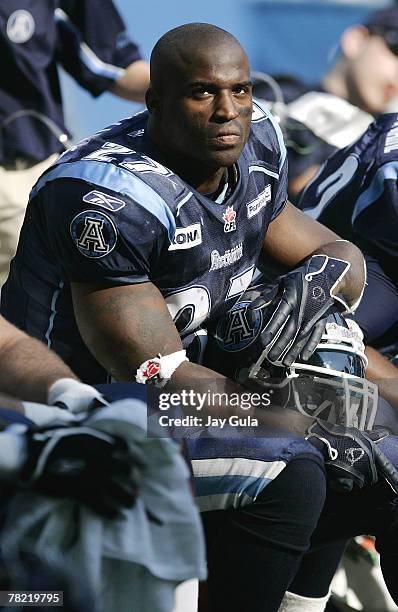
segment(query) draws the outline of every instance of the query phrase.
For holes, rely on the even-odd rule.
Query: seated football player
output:
[[[10,276],[2,292],[2,310],[11,321],[52,346],[85,383],[101,383],[109,379],[158,384],[168,393],[192,392],[205,394],[215,388],[221,399],[215,407],[205,400],[204,410],[215,419],[231,417],[228,394],[243,392],[241,385],[222,374],[188,360],[183,344],[185,337],[227,312],[249,285],[259,260],[289,272],[278,287],[284,297],[277,302],[276,313],[262,337],[269,359],[291,365],[300,353],[307,360],[316,348],[330,313],[355,310],[364,288],[364,260],[359,250],[288,203],[286,153],[280,130],[271,115],[252,103],[250,70],[245,51],[231,34],[213,25],[193,23],[178,27],[165,34],[155,45],[151,58],[151,85],[147,93],[147,111],[109,127],[65,153],[39,180],[33,190]],[[253,563],[262,568],[262,575],[254,589],[248,572],[244,572],[230,609],[276,612],[308,546],[324,504],[326,486],[323,452],[301,437],[297,442],[300,457],[286,451],[287,462],[270,486],[270,499]],[[247,416],[258,415],[260,427],[294,429],[303,435],[311,418],[303,416],[293,425],[290,412],[261,410],[249,401]],[[245,546],[249,548],[251,535],[238,529],[243,551],[236,572],[246,563]],[[283,498],[286,482],[291,483],[290,494]],[[275,536],[275,515],[280,518]]]
[[[353,317],[363,330],[369,361],[367,376],[379,385],[381,394],[394,406],[398,407],[398,396],[397,369],[378,353],[377,349],[392,357],[396,354],[398,345],[398,278],[397,271],[398,239],[398,221],[396,211],[398,201],[397,180],[398,138],[398,114],[392,113],[380,116],[357,141],[332,155],[315,179],[304,191],[298,205],[309,217],[316,219],[343,237],[356,243],[365,254],[367,266],[367,283],[361,304]]]

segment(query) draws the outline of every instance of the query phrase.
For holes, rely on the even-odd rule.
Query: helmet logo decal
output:
[[[247,313],[247,307],[250,302],[240,302],[233,307],[228,313],[226,317],[220,321],[217,327],[216,338],[218,344],[223,350],[233,352],[242,350],[254,342],[261,330],[262,326],[262,313],[260,310]]]
[[[326,299],[326,295],[324,289],[320,286],[316,286],[312,288],[312,296],[315,301],[319,303],[323,303]]]
[[[347,460],[350,465],[352,466],[358,461],[365,455],[365,451],[363,449],[356,447],[352,447],[354,448],[350,448],[346,449],[345,454]]]

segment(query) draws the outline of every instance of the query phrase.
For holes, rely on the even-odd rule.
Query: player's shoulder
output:
[[[358,140],[344,150],[342,155],[345,160],[349,158],[355,159],[362,176],[362,184],[365,191],[373,185],[373,190],[379,191],[385,180],[392,180],[396,181],[398,177],[398,113],[387,113],[381,115],[372,123]]]
[[[286,157],[286,149],[282,133],[276,118],[264,104],[259,104],[258,101],[253,101],[253,112],[252,116],[250,137],[246,147],[250,153],[259,159],[270,156],[274,158],[280,169]]]
[[[377,167],[382,167],[387,164],[398,164],[398,113],[387,113],[379,116],[377,119],[369,128],[369,132],[375,131],[374,159]],[[366,140],[364,144],[366,145]]]
[[[106,190],[118,198],[122,197],[151,211],[167,209],[167,215],[173,215],[177,212],[179,201],[187,195],[188,188],[184,182],[168,168],[152,156],[146,143],[145,132],[147,113],[143,112],[108,127],[89,138],[85,139],[66,151],[42,176],[31,191],[31,199],[37,195],[44,189],[62,179],[86,184],[94,193],[93,198],[97,199],[96,192]]]

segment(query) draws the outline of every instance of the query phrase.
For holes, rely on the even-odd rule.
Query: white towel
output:
[[[168,439],[146,438],[146,405],[137,399],[125,399],[100,410],[86,421],[91,427],[117,435],[141,448],[148,466],[143,471],[139,495],[133,508],[124,510],[121,518],[112,520],[101,519],[86,507],[68,500],[53,499],[31,492],[18,493],[11,503],[3,533],[2,549],[5,556],[15,545],[43,554],[58,552],[65,564],[87,580],[100,595],[103,608],[110,612],[134,612],[165,612],[173,609],[174,587],[182,581],[194,578],[204,579],[206,575],[205,550],[200,518],[189,488],[189,472],[176,443]],[[148,512],[156,519],[148,520]],[[137,601],[142,602],[137,609]]]

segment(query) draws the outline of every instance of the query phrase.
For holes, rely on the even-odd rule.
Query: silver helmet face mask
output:
[[[365,379],[365,369],[367,364],[361,330],[355,322],[336,314],[330,316],[318,347],[307,363],[298,359],[289,367],[271,363],[266,359],[261,337],[262,331],[272,313],[262,310],[251,311],[247,307],[258,294],[258,287],[248,289],[226,315],[218,320],[216,328],[208,330],[207,346],[204,355],[204,365],[252,389],[262,388],[269,392],[272,406],[289,408],[306,416],[320,418],[333,423],[357,427],[363,430],[372,428],[376,415],[378,403],[377,386]]]
[[[354,321],[345,320],[341,317],[341,324],[335,321],[328,322],[320,343],[311,358],[306,362],[297,361],[288,368],[273,368],[262,355],[248,371],[248,380],[255,381],[272,393],[287,408],[296,410],[305,415],[341,425],[357,427],[362,430],[369,430],[373,427],[378,405],[378,387],[366,379],[364,374],[367,363],[362,340],[362,333]]]

